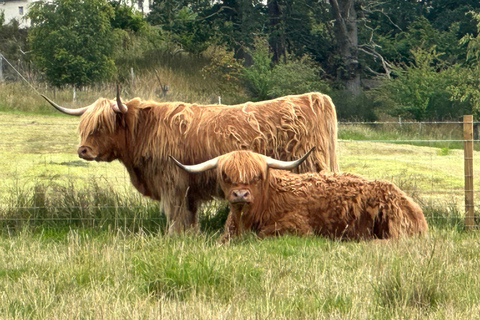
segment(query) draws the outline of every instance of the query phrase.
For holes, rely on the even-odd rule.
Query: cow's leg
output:
[[[229,241],[232,238],[239,235],[239,231],[240,223],[239,215],[235,214],[230,211],[225,224],[224,231],[223,235],[219,238],[221,243],[225,243]]]
[[[313,231],[307,220],[304,216],[293,213],[287,213],[281,218],[266,225],[258,231],[258,236],[261,238],[268,236],[287,234],[307,235],[313,233]]]
[[[176,190],[176,196],[170,196],[166,195],[162,197],[164,210],[167,220],[167,226],[170,234],[178,234],[187,231],[191,231],[198,232],[197,219],[197,210],[198,204],[188,197],[188,189],[184,190]]]

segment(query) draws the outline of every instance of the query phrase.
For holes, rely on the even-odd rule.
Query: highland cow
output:
[[[317,149],[311,158],[298,168],[299,172],[339,171],[336,156],[337,134],[337,124],[335,108],[329,96],[317,93],[288,96],[267,101],[234,105],[201,105],[178,102],[161,103],[137,98],[122,103],[117,90],[117,100],[99,99],[91,105],[80,109],[66,109],[43,97],[58,110],[71,115],[81,116],[79,125],[80,143],[77,154],[85,160],[106,161],[118,160],[125,166],[136,189],[144,195],[161,201],[171,232],[178,232],[197,226],[197,209],[201,203],[219,195],[216,176],[211,171],[194,176],[181,170],[168,159],[168,154],[187,164],[198,163],[234,150],[246,149],[284,160],[294,159],[316,145]]]
[[[302,235],[314,234],[336,239],[378,239],[397,238],[402,236],[425,233],[428,227],[421,208],[408,196],[394,184],[381,180],[370,180],[348,173],[308,173],[298,174],[286,171],[298,167],[308,156],[311,151],[297,161],[281,161],[248,151],[235,151],[196,165],[184,165],[174,159],[177,165],[191,174],[204,172],[216,168],[217,179],[230,206],[230,210],[222,239],[222,243],[246,231],[253,231],[260,237],[290,233]]]

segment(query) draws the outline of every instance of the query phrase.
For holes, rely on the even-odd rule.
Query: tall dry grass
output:
[[[122,98],[127,99],[138,97],[160,101],[181,101],[193,103],[214,104],[219,102],[220,96],[222,103],[231,104],[238,103],[247,99],[241,87],[235,87],[231,90],[225,90],[221,79],[214,75],[202,72],[202,68],[210,63],[211,56],[215,52],[208,52],[204,55],[199,56],[183,53],[173,54],[158,50],[153,50],[133,60],[117,61],[118,77],[109,82],[87,87],[78,88],[74,91],[72,87],[68,87],[61,89],[50,87],[45,83],[29,79],[29,84],[24,81],[0,83],[0,111],[33,112],[43,114],[56,113],[38,93],[47,95],[61,105],[74,108],[89,105],[100,97],[114,98],[116,93],[116,84],[120,82]],[[164,95],[163,86],[168,86],[168,91]]]

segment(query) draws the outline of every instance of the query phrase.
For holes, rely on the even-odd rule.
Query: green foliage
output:
[[[235,58],[242,59],[248,59],[248,56],[245,54],[247,49],[252,49],[255,42],[254,40],[256,36],[263,36],[265,33],[266,18],[265,11],[265,4],[258,0],[222,0],[220,1],[215,1],[211,9],[208,13],[207,19],[218,37],[217,41],[221,44],[225,44],[227,48],[235,53]]]
[[[467,13],[472,10],[478,10],[480,6],[479,1],[469,0],[456,1],[442,0],[432,2],[418,1],[404,1],[388,0],[381,3],[382,10],[372,10],[367,6],[368,17],[359,24],[360,32],[359,43],[375,45],[375,50],[379,53],[388,61],[397,63],[401,62],[405,63],[413,61],[411,50],[420,46],[429,48],[435,45],[438,51],[445,54],[444,59],[451,62],[461,62],[465,57],[465,49],[458,45],[458,40],[468,33],[476,33],[476,27],[472,20]],[[371,69],[383,71],[383,67],[378,59],[363,55],[362,57]]]
[[[119,1],[110,2],[114,10],[114,16],[110,19],[112,28],[120,29],[125,30],[130,30],[134,32],[138,32],[147,25],[141,13],[133,10],[133,7]]]
[[[253,64],[244,68],[242,71],[242,77],[244,81],[244,84],[251,97],[255,100],[266,100],[269,96],[274,82],[273,82],[271,62],[271,55],[268,49],[268,46],[259,39],[257,39],[255,49],[249,52],[253,60]]]
[[[145,24],[136,32],[130,29],[114,29],[112,33],[113,39],[116,44],[114,52],[115,62],[117,69],[117,79],[127,79],[130,75],[130,67],[137,67],[137,61],[145,59],[148,54],[152,52],[165,49],[166,48],[161,46],[166,43],[160,34],[159,28],[148,24]],[[150,61],[148,69],[152,69],[155,68],[156,61]]]
[[[286,60],[279,62],[273,66],[272,73],[273,85],[270,92],[270,97],[278,97],[291,94],[297,94],[316,91],[324,93],[328,93],[330,89],[328,82],[320,79],[324,73],[316,62],[309,56],[306,55],[298,58],[289,55]]]
[[[0,54],[4,56],[9,61],[15,64],[16,68],[24,72],[28,69],[29,57],[27,39],[27,29],[21,29],[18,21],[14,19],[7,24],[4,24],[4,14],[2,10],[0,10]],[[18,74],[10,68],[7,68],[4,62],[3,73],[5,80],[11,80],[18,79]]]
[[[434,47],[428,51],[421,48],[417,48],[411,51],[415,62],[404,66],[395,66],[393,69],[393,77],[390,79],[385,78],[378,87],[371,91],[371,95],[376,101],[382,105],[383,110],[392,115],[415,119],[419,121],[427,119],[440,119],[457,117],[469,111],[468,105],[460,103],[457,101],[450,101],[453,92],[448,91],[460,81],[459,77],[458,66],[450,66],[441,60],[442,53],[437,53]]]
[[[58,0],[52,3],[36,2],[30,7],[29,16],[32,23],[29,33],[29,37],[36,65],[45,72],[45,76],[48,82],[55,86],[60,87],[66,85],[80,86],[92,84],[96,82],[109,79],[113,76],[115,69],[113,58],[114,46],[114,40],[110,23],[114,13],[111,5],[105,0],[88,0],[82,1]]]
[[[198,14],[188,7],[184,7],[179,10],[177,14],[174,18],[173,23],[168,29],[171,33],[174,41],[178,43],[180,47],[190,53],[199,54],[208,48],[209,44],[209,39],[211,36],[211,30],[205,25],[198,22]]]
[[[458,69],[458,75],[459,79],[458,84],[450,85],[449,89],[453,92],[453,98],[463,102],[470,102],[472,106],[472,110],[478,118],[480,115],[480,93],[478,89],[480,85],[480,33],[476,36],[467,33],[461,40],[460,44],[467,45],[467,60],[464,67]],[[480,28],[480,13],[472,13],[472,17],[477,21],[477,28]]]
[[[190,53],[199,54],[207,49],[215,36],[215,31],[211,26],[204,16],[209,14],[211,6],[210,1],[189,1],[185,0],[181,1],[166,0],[156,1],[153,2],[152,9],[147,18],[152,25],[158,25],[161,29],[164,36],[174,43],[180,48]]]
[[[216,79],[216,83],[218,87],[218,94],[224,95],[226,93],[230,93],[234,95],[239,95],[240,78],[242,67],[242,61],[233,57],[233,53],[222,46],[216,47],[211,55],[209,63],[204,66],[201,70],[202,75],[204,79],[211,78]]]
[[[337,91],[333,91],[330,95],[336,106],[337,116],[338,120],[343,121],[375,121],[378,119],[375,110],[376,106],[372,98],[363,93],[357,96],[354,96],[350,93],[344,90],[339,90]]]
[[[320,80],[320,74],[321,70],[315,62],[307,56],[299,58],[289,57],[285,62],[272,63],[271,60],[272,55],[269,51],[269,47],[265,40],[257,39],[255,43],[255,49],[248,51],[254,63],[242,69],[241,77],[244,85],[252,100],[263,100],[290,94],[297,94],[312,91],[318,91],[325,92],[329,89],[327,83]]]

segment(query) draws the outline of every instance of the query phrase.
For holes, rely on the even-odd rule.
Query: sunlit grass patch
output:
[[[404,144],[398,145],[379,142],[340,140],[338,150],[340,169],[343,171],[356,173],[368,178],[383,179],[393,182],[417,201],[426,207],[440,207],[447,203],[456,203],[457,207],[462,209],[464,198],[464,163],[462,150],[450,150],[448,155],[438,155],[436,148],[412,146]],[[480,180],[474,179],[475,190],[480,189]],[[475,160],[480,157],[480,153],[475,150],[474,155]]]

